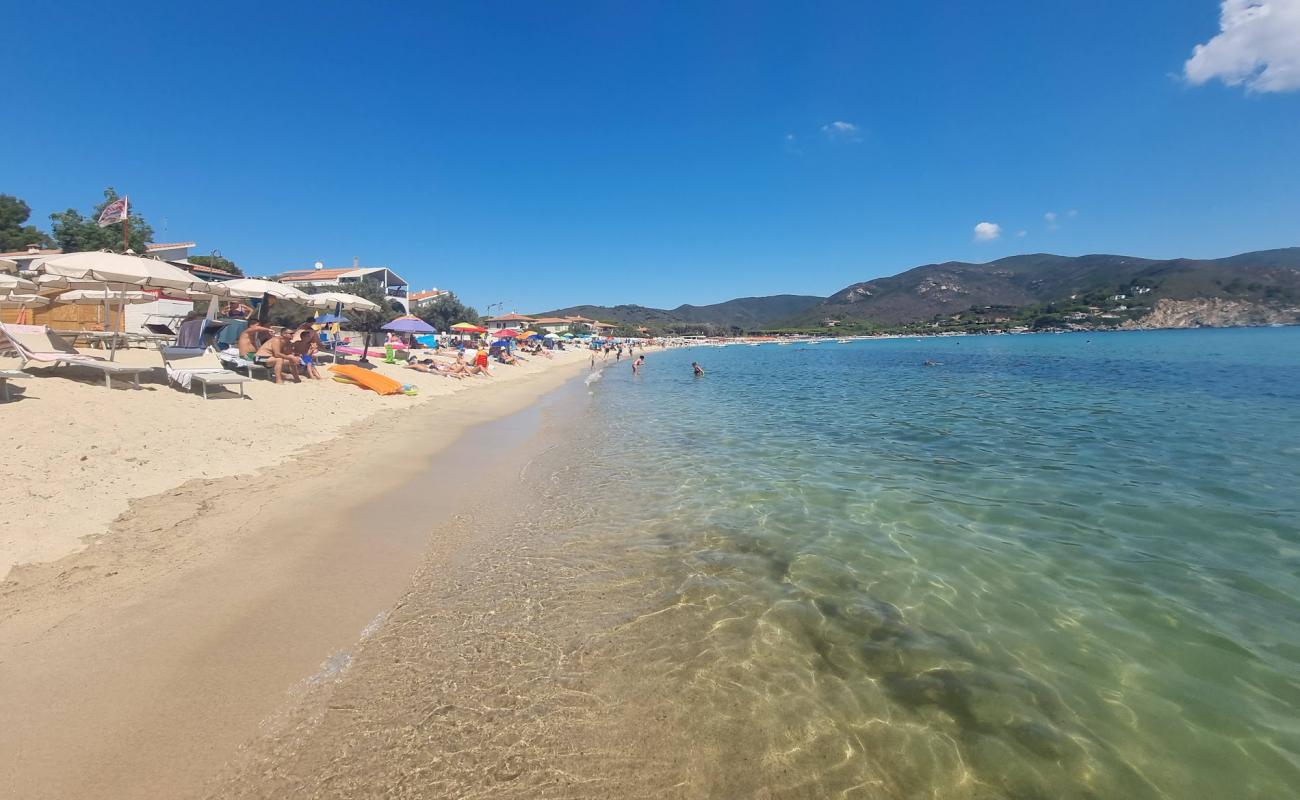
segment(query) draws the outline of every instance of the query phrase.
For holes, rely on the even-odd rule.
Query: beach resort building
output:
[[[275,276],[275,280],[297,288],[314,287],[331,287],[347,293],[349,287],[361,283],[367,283],[378,287],[385,295],[398,304],[407,312],[411,310],[408,297],[408,283],[394,272],[386,267],[361,267],[355,258],[352,268],[326,268],[319,260],[312,269],[288,271]]]
[[[62,249],[44,249],[33,246],[24,250],[0,253],[0,258],[16,263],[19,271],[24,272],[30,270],[32,264],[35,260],[49,256],[63,254]]]
[[[511,313],[487,318],[485,324],[489,331],[503,330],[510,328],[522,329],[536,322],[535,318],[515,313]]]
[[[541,317],[534,320],[534,329],[548,333],[562,334],[571,331],[571,319],[563,317]]]
[[[422,307],[435,303],[439,298],[450,296],[452,291],[434,288],[427,290],[412,292],[408,295],[410,309],[413,313]]]
[[[596,332],[595,326],[600,324],[597,320],[579,316],[570,316],[565,318],[569,326],[568,330],[573,333],[586,332]]]

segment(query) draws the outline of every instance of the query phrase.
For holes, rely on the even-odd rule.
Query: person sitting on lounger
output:
[[[237,351],[240,356],[248,360],[252,360],[259,349],[267,340],[273,336],[273,331],[262,322],[257,320],[251,320],[248,325],[239,335],[237,341]]]
[[[287,329],[278,336],[273,336],[265,341],[257,351],[255,361],[260,364],[264,364],[272,369],[277,384],[283,384],[283,370],[287,365],[295,382],[301,382],[298,369],[299,359],[291,353],[293,329]]]
[[[293,333],[292,352],[299,360],[307,375],[312,378],[323,380],[322,376],[316,367],[314,356],[318,349],[319,338],[311,322],[307,321],[301,324],[297,331]]]

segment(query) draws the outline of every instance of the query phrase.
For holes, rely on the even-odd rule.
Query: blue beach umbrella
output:
[[[321,324],[341,324],[350,322],[349,318],[335,313],[327,313],[316,317],[313,322]]]

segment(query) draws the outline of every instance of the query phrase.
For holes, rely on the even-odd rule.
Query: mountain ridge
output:
[[[1217,259],[1154,259],[1114,254],[1059,255],[1048,253],[1018,254],[982,263],[951,261],[917,266],[896,274],[853,283],[826,297],[792,294],[740,298],[708,305],[683,304],[671,310],[628,304],[612,306],[576,305],[550,311],[538,316],[578,315],[615,323],[669,329],[708,326],[721,329],[768,330],[823,327],[830,323],[852,327],[892,327],[923,324],[956,317],[992,324],[1035,314],[1109,315],[1102,319],[1136,322],[1160,301],[1185,302],[1215,299],[1265,308],[1300,306],[1300,246],[1242,253]]]

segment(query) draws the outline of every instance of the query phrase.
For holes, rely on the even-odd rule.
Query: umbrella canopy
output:
[[[521,331],[517,329],[510,329],[509,328],[495,331],[493,335],[497,338],[515,338],[521,336]]]
[[[421,319],[411,315],[407,315],[396,318],[383,326],[382,329],[397,332],[420,333],[436,333],[436,329]]]
[[[9,259],[0,258],[0,273],[5,272],[18,272],[18,263]]]
[[[561,337],[553,332],[546,334],[544,338],[549,339],[557,339]]]
[[[566,333],[562,335],[562,338],[570,339],[575,338],[575,335],[571,333]]]
[[[313,321],[314,322],[320,324],[342,324],[350,321],[346,316],[330,313],[317,316]]]
[[[450,329],[458,332],[467,333],[485,333],[486,329],[470,323],[464,322],[451,325]]]
[[[71,282],[96,282],[102,285],[107,284],[160,289],[201,290],[208,286],[207,282],[197,278],[188,272],[164,261],[150,258],[106,252],[80,252],[48,257],[37,262],[37,269],[48,275],[66,279]]]
[[[377,304],[365,298],[355,295],[338,292],[326,292],[308,295],[308,304],[315,308],[330,309],[340,308],[346,310],[369,312],[378,312],[383,309]]]
[[[43,296],[35,294],[10,294],[0,294],[0,308],[25,308],[33,306],[41,306],[49,304],[50,300]]]
[[[0,293],[8,293],[16,290],[27,291],[36,291],[38,287],[33,281],[27,280],[17,276],[0,272]]]
[[[84,305],[97,305],[106,303],[115,304],[137,304],[153,302],[158,298],[146,292],[134,291],[116,291],[100,289],[77,289],[64,292],[50,299],[55,303],[68,303]]]
[[[260,298],[265,295],[284,300],[289,300],[304,305],[310,305],[309,295],[293,287],[278,282],[254,278],[241,278],[220,282],[221,286],[228,290],[231,296],[246,298]]]

